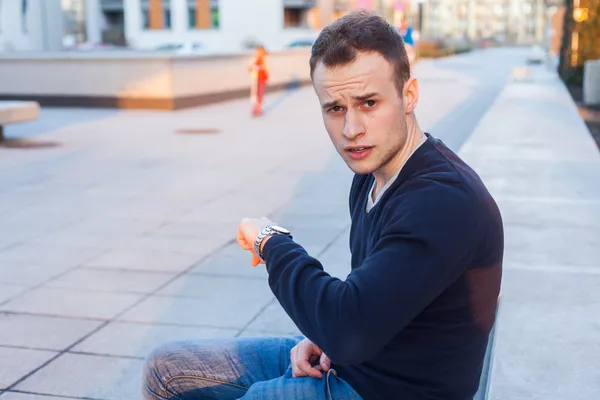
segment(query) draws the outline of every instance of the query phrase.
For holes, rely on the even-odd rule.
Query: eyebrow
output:
[[[378,96],[378,93],[374,92],[370,93],[368,93],[363,95],[355,96],[353,96],[353,99],[358,101],[360,102],[365,101],[373,97]],[[337,103],[339,102],[334,100],[334,101],[324,103],[322,106],[324,109],[328,109],[340,105]]]
[[[358,96],[354,96],[353,98],[358,101],[365,101],[369,99],[378,95],[378,93],[374,92],[370,93]]]

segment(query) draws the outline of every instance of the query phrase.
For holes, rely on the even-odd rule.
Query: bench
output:
[[[3,126],[9,124],[37,120],[39,115],[39,105],[37,102],[21,101],[0,101],[0,143],[4,140]]]

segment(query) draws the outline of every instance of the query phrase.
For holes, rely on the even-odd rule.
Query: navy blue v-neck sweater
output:
[[[370,211],[366,212],[367,199],[374,179],[372,175],[355,175],[350,194],[350,209],[352,220],[350,243],[352,258],[351,272],[344,282],[327,274],[318,260],[312,257],[298,244],[283,235],[270,238],[263,249],[271,288],[279,302],[304,335],[320,347],[330,358],[339,376],[350,384],[364,399],[434,400],[464,400],[472,398],[477,390],[489,333],[493,324],[500,286],[503,249],[503,230],[501,217],[496,204],[475,172],[440,141],[430,135],[409,159],[394,182]]]

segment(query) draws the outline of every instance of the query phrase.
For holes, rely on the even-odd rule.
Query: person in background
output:
[[[408,57],[411,68],[411,70],[416,60],[416,52],[414,40],[413,35],[413,30],[412,26],[409,26],[407,20],[403,18],[401,25],[401,27],[399,31],[402,37],[404,44]]]
[[[263,105],[265,89],[269,78],[269,73],[266,61],[267,52],[263,46],[259,45],[256,49],[255,55],[249,68],[252,80],[251,91],[252,115],[255,116],[261,116],[263,113]]]

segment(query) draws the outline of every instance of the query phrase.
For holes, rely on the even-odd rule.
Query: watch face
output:
[[[290,231],[286,229],[276,225],[272,225],[271,228],[274,230],[286,235],[290,235]]]

